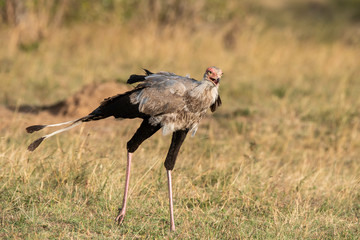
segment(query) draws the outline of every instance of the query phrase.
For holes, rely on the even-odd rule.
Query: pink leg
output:
[[[128,192],[130,177],[130,173],[131,163],[132,153],[128,152],[127,157],[127,163],[126,174],[125,187],[123,201],[122,207],[123,208],[119,209],[119,213],[115,220],[119,225],[121,224],[124,219],[126,211],[126,207],[127,201]]]
[[[174,217],[173,208],[173,204],[172,191],[171,174],[171,170],[167,170],[168,186],[169,194],[169,198],[170,214],[170,231],[175,231]]]

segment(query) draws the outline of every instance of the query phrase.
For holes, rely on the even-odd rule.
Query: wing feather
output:
[[[139,104],[139,111],[150,116],[155,116],[163,114],[174,113],[189,109],[187,105],[189,101],[190,92],[202,83],[192,78],[179,76],[168,72],[158,72],[144,77],[140,84],[136,88],[142,89],[141,90],[134,92],[131,97],[131,102],[134,104]]]
[[[217,108],[221,106],[222,105],[222,101],[221,100],[220,95],[218,95],[217,98],[214,103],[210,106],[211,112],[215,112]]]
[[[139,111],[149,115],[154,116],[162,114],[176,112],[184,108],[185,106],[184,94],[186,93],[187,89],[183,83],[172,80],[168,80],[164,81],[159,81],[153,82],[153,81],[141,84],[138,86],[144,88],[139,91],[134,93],[131,97],[132,104],[139,104]]]

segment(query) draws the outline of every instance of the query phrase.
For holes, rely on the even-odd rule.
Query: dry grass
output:
[[[304,39],[300,33],[305,29],[281,28],[269,28],[259,19],[249,16],[242,21],[238,31],[234,31],[234,23],[217,26],[206,25],[194,31],[180,27],[160,29],[154,23],[141,28],[137,26],[81,25],[76,25],[54,31],[33,51],[10,51],[6,47],[11,39],[11,29],[0,31],[0,60],[1,104],[32,104],[51,103],[69,96],[86,83],[117,79],[124,82],[128,75],[145,67],[155,71],[166,70],[199,78],[208,65],[220,66],[225,74],[221,84],[223,107],[210,118],[205,119],[196,136],[185,141],[173,174],[175,209],[177,231],[169,236],[166,178],[163,162],[171,138],[157,134],[135,153],[130,189],[131,193],[127,216],[123,226],[117,227],[112,221],[121,202],[125,169],[125,144],[140,123],[131,121],[116,122],[110,119],[64,134],[46,142],[35,153],[28,153],[25,146],[37,136],[26,136],[24,127],[31,124],[62,121],[58,118],[26,115],[2,110],[0,156],[0,237],[20,239],[144,238],[241,239],[356,239],[360,232],[360,117],[359,46],[340,38],[329,42],[319,41],[316,35]]]

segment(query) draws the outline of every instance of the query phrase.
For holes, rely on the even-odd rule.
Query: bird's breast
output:
[[[188,93],[188,95],[186,98],[186,105],[189,111],[194,112],[200,112],[205,110],[209,108],[215,101],[218,95],[218,88],[213,86],[211,83],[211,85],[207,83],[203,83],[198,86]]]

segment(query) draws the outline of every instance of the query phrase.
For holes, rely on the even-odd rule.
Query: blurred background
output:
[[[266,94],[285,95],[288,88],[298,84],[300,88],[317,87],[318,78],[330,80],[336,76],[337,68],[346,69],[340,64],[357,65],[357,55],[360,42],[360,3],[356,0],[310,0],[300,1],[275,0],[244,1],[228,0],[171,1],[155,0],[142,1],[112,0],[91,1],[85,0],[0,0],[0,79],[2,86],[0,101],[14,103],[19,100],[36,104],[45,101],[54,101],[79,88],[85,83],[118,79],[124,81],[130,73],[137,72],[143,67],[156,71],[164,70],[200,78],[205,68],[211,64],[223,68],[227,77],[222,84],[223,95],[233,101],[232,106],[238,105],[239,101],[247,103],[258,96],[251,96],[255,82],[260,81],[262,89],[254,90]],[[355,74],[346,72],[351,81]],[[57,91],[48,91],[56,87]]]
[[[122,121],[120,125],[109,119],[62,135],[43,144],[36,152],[29,154],[25,148],[36,136],[28,136],[23,129],[28,125],[59,122],[86,114],[104,98],[132,88],[124,85],[129,75],[142,72],[141,67],[154,71],[168,71],[200,80],[207,66],[217,66],[225,72],[219,88],[223,106],[203,121],[196,136],[185,141],[174,172],[175,212],[179,238],[248,239],[356,239],[359,234],[360,202],[360,0],[97,0],[0,0],[0,207],[1,237],[59,238],[98,237],[118,238],[119,234],[130,237],[167,236],[166,180],[162,163],[171,138],[157,134],[136,153],[130,205],[125,227],[119,228],[112,223],[122,193],[125,164],[125,144],[140,123]]]

